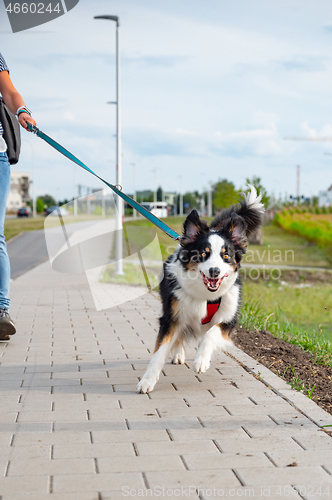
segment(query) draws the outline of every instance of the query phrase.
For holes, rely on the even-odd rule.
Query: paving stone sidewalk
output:
[[[186,364],[181,366],[166,365],[154,392],[149,395],[136,394],[135,389],[148,364],[155,341],[160,304],[157,298],[149,294],[118,307],[97,312],[85,276],[58,274],[46,262],[16,280],[12,285],[12,313],[19,331],[10,342],[0,344],[1,427],[0,431],[0,500],[105,500],[139,496],[158,498],[187,497],[204,499],[224,497],[332,499],[332,438],[319,427],[323,423],[332,423],[330,416],[255,361],[234,348],[229,356],[224,353],[216,354],[209,372],[198,376],[191,370],[195,349],[189,350]]]

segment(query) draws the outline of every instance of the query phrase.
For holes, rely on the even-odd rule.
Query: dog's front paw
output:
[[[211,360],[210,356],[209,356],[202,354],[197,354],[194,361],[193,366],[194,371],[199,374],[199,373],[203,373],[207,371],[210,366],[210,362]]]
[[[137,388],[137,392],[140,393],[144,394],[147,393],[152,392],[156,384],[157,380],[155,377],[143,377],[143,379],[138,383]]]

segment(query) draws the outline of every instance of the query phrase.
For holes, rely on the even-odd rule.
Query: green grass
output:
[[[258,301],[261,305],[261,312],[267,316],[271,314],[276,318],[277,311],[282,310],[288,321],[293,324],[295,328],[311,332],[311,331],[320,332],[321,337],[332,341],[332,287],[331,289],[332,274],[326,273],[326,281],[309,282],[314,276],[315,273],[303,282],[287,280],[287,278],[276,281],[271,280],[264,282],[263,280],[255,281],[248,279],[243,280],[243,302]],[[299,286],[311,285],[309,287],[299,288]],[[288,283],[284,286],[282,283]]]
[[[316,363],[332,366],[332,345],[330,341],[322,337],[322,333],[315,331],[306,331],[289,322],[282,310],[278,309],[271,313],[266,314],[266,310],[262,308],[260,302],[256,300],[251,299],[243,304],[240,314],[239,323],[240,327],[246,328],[252,330],[262,330],[267,329],[275,336],[282,339],[291,344],[300,346],[303,350],[311,352]]]
[[[5,237],[7,241],[18,234],[22,232],[34,230],[39,230],[44,228],[44,224],[45,218],[43,217],[39,217],[35,218],[23,218],[9,219],[5,219]]]
[[[311,385],[309,381],[307,389],[305,386],[305,380],[301,379],[296,375],[296,371],[293,365],[286,367],[282,376],[283,379],[284,377],[289,368],[290,369],[293,375],[292,380],[288,383],[291,387],[291,388],[303,393],[306,394],[309,399],[312,399],[312,396],[316,385],[315,385],[311,387]]]

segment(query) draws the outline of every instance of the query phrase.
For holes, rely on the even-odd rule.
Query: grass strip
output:
[[[320,333],[314,330],[309,332],[303,331],[288,321],[282,310],[279,308],[274,312],[267,315],[263,312],[260,302],[253,300],[244,303],[241,309],[239,320],[239,324],[241,328],[245,328],[249,330],[269,330],[274,336],[292,344],[299,346],[305,351],[309,351],[313,357],[313,361],[317,364],[332,366],[332,345],[330,341],[323,339]]]

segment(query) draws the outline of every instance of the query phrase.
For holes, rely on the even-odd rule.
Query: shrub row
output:
[[[295,207],[284,207],[283,212],[282,210],[283,215],[287,215],[289,213],[290,215],[297,214],[303,214],[307,213],[314,214],[331,214],[332,212],[332,206],[324,207],[326,206],[320,207],[322,208],[317,207],[313,207],[309,206],[310,207],[299,207],[301,208]]]
[[[314,220],[310,219],[306,216],[302,219],[295,215],[292,215],[284,211],[281,213],[277,213],[275,217],[275,223],[289,233],[303,237],[312,243],[316,243],[319,247],[323,249],[327,256],[328,260],[332,263],[332,225],[328,220],[318,219]]]

